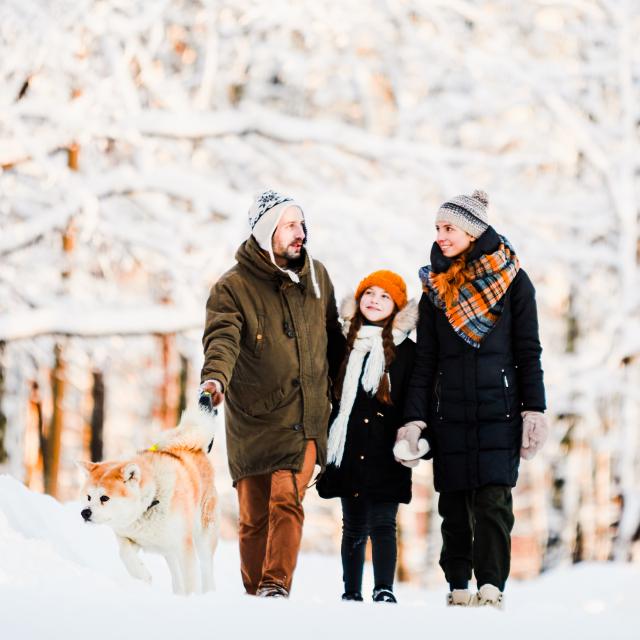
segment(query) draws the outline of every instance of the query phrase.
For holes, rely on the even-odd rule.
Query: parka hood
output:
[[[271,261],[270,257],[259,245],[253,235],[240,245],[236,252],[235,257],[238,263],[257,277],[266,280],[284,281],[288,282],[290,279],[286,271],[280,269]],[[300,260],[301,267],[297,272],[301,281],[305,278],[309,276],[309,257],[307,251],[303,248]]]

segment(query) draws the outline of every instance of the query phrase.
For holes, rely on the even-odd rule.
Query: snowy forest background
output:
[[[150,444],[159,430],[175,424],[179,410],[198,388],[205,300],[211,283],[232,264],[236,248],[248,234],[246,213],[254,193],[267,186],[292,194],[306,207],[312,255],[325,263],[341,298],[365,273],[389,267],[404,275],[414,296],[420,295],[416,269],[427,262],[436,208],[447,197],[481,188],[489,192],[491,224],[510,238],[537,288],[552,436],[541,456],[523,466],[517,492],[513,576],[526,577],[574,560],[640,559],[640,230],[639,225],[640,13],[634,0],[485,0],[334,0],[310,1],[203,0],[1,0],[0,9],[0,471],[63,500],[76,499],[79,486],[74,460],[122,457]],[[401,511],[400,577],[423,583],[438,580],[439,525],[428,462],[415,472],[414,501]],[[303,546],[316,551],[337,551],[340,532],[338,501],[322,501],[310,490]],[[218,487],[224,505],[224,537],[235,536],[235,494],[227,474],[222,434],[216,444]]]

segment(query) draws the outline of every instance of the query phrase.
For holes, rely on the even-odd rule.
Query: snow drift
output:
[[[2,637],[11,640],[52,637],[72,639],[112,640],[125,637],[148,637],[156,640],[182,638],[186,640],[222,637],[253,638],[315,638],[360,636],[370,638],[409,637],[462,637],[472,634],[476,639],[505,637],[538,640],[542,637],[610,638],[621,639],[637,637],[636,587],[640,573],[633,565],[580,565],[556,571],[532,582],[508,584],[507,611],[447,609],[444,605],[444,587],[428,591],[398,586],[399,606],[369,603],[341,603],[340,558],[302,555],[298,568],[291,600],[264,600],[244,595],[239,575],[237,549],[230,543],[222,543],[216,557],[217,593],[185,597],[171,595],[168,573],[160,557],[146,556],[155,580],[150,588],[130,578],[119,561],[114,535],[107,528],[87,526],[82,522],[77,503],[60,504],[48,496],[33,493],[10,476],[0,476],[0,609]]]

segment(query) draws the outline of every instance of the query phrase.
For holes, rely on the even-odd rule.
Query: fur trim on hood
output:
[[[418,306],[415,300],[411,299],[407,303],[405,307],[396,314],[393,324],[393,329],[400,331],[403,333],[408,334],[416,328],[418,317]],[[342,301],[339,307],[339,313],[340,317],[343,321],[343,332],[346,337],[349,330],[351,321],[357,310],[357,301],[353,295],[347,295]]]

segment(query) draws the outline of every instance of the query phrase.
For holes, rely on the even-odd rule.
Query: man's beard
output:
[[[290,261],[294,261],[300,259],[302,252],[302,246],[298,249],[290,245],[286,250],[285,257]]]
[[[296,270],[300,268],[304,261],[303,256],[304,238],[294,238],[294,240],[285,247],[281,245],[273,245],[273,254],[277,261],[286,262],[286,265],[280,264],[281,268],[290,268]],[[301,247],[298,249],[293,246],[297,244]]]
[[[283,253],[279,254],[279,256],[285,259],[290,263],[294,263],[300,260],[302,256],[303,244],[303,240],[295,240],[294,242],[287,246]],[[298,249],[294,247],[294,244],[300,244],[300,248]]]

